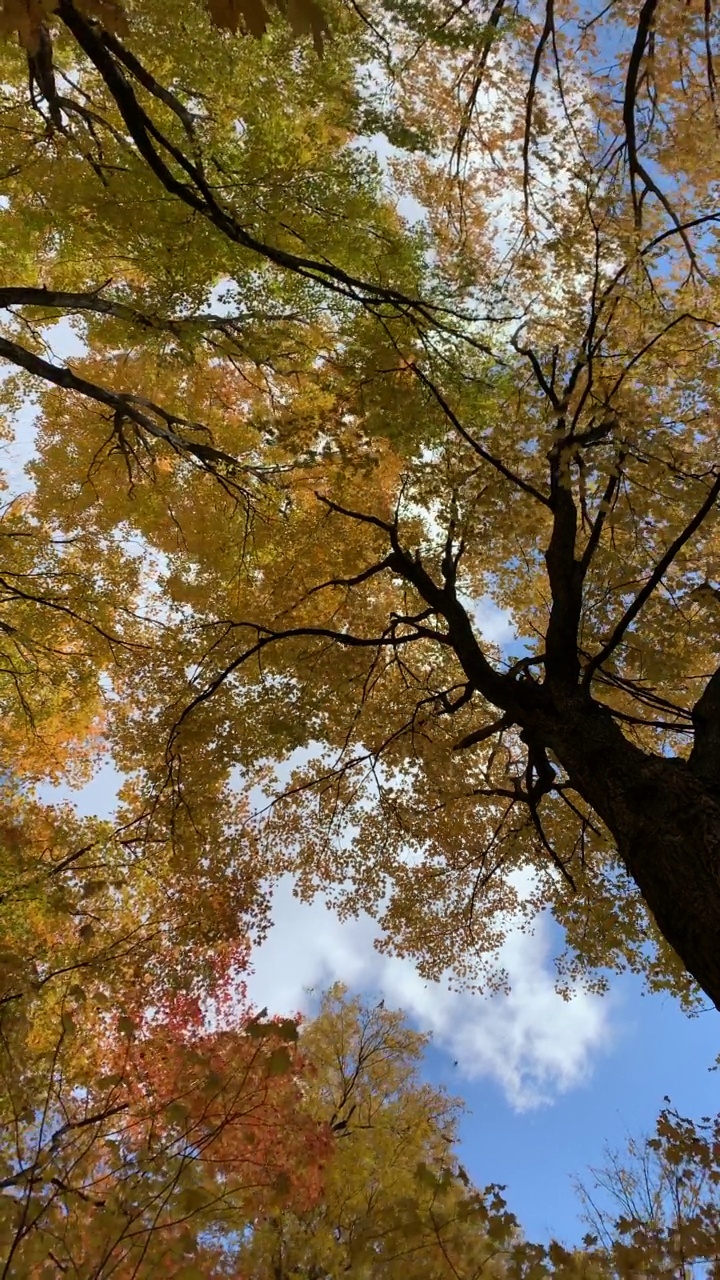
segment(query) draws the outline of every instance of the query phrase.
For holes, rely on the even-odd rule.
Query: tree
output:
[[[499,1188],[475,1189],[454,1153],[458,1104],[444,1092],[421,1082],[417,1071],[428,1039],[409,1028],[400,1012],[369,1006],[336,986],[324,996],[318,1015],[300,1029],[300,1047],[312,1069],[304,1080],[305,1104],[310,1114],[330,1127],[335,1139],[323,1173],[323,1196],[304,1210],[292,1205],[257,1219],[239,1259],[240,1274],[271,1280],[319,1280],[347,1275],[360,1279],[389,1280],[411,1274],[421,1280],[440,1280],[521,1273],[531,1251],[524,1244],[515,1218],[508,1213]]]
[[[719,1121],[706,1118],[698,1123],[682,1117],[668,1105],[660,1114],[654,1136],[642,1142],[631,1139],[625,1157],[610,1152],[605,1168],[592,1171],[593,1186],[579,1185],[591,1233],[585,1240],[589,1249],[601,1248],[614,1273],[686,1278],[698,1273],[716,1276],[720,1254],[720,1168]]]
[[[325,996],[317,1017],[299,1027],[290,1019],[266,1020],[244,1008],[236,974],[220,972],[210,996],[171,995],[148,1013],[139,998],[129,1013],[99,1015],[76,984],[66,992],[56,1020],[46,1010],[42,1045],[28,1031],[22,1044],[11,1019],[3,1019],[2,1057],[3,1103],[0,1126],[0,1254],[4,1276],[77,1276],[79,1280],[167,1275],[183,1280],[220,1276],[318,1280],[343,1275],[392,1278],[404,1275],[409,1262],[418,1278],[475,1280],[479,1275],[523,1277],[533,1265],[539,1280],[548,1273],[545,1250],[526,1243],[497,1186],[476,1190],[455,1155],[457,1102],[419,1080],[419,1064],[428,1038],[410,1030],[400,1012],[368,1007],[336,986]]]
[[[247,962],[247,941],[232,935],[232,902],[218,907],[212,927],[182,895],[189,892],[192,880],[156,865],[157,879],[110,823],[79,819],[68,805],[44,805],[6,782],[0,806],[3,857],[0,888],[0,1275],[77,1276],[223,1275],[234,1234],[243,1232],[261,1207],[290,1200],[303,1207],[318,1194],[331,1133],[303,1111],[301,1085],[304,1068],[294,1021],[264,1021],[247,1009],[242,978]],[[199,867],[196,896],[212,901],[212,875]],[[223,873],[225,892],[233,897],[233,882]]]
[[[3,1018],[0,1065],[3,1085],[0,1127],[0,1254],[3,1276],[141,1277],[162,1274],[188,1279],[224,1275],[257,1213],[292,1203],[302,1210],[320,1194],[323,1163],[332,1141],[329,1129],[306,1115],[302,1098],[303,1060],[296,1050],[297,1031],[293,1021],[264,1022],[240,1007],[237,985],[228,988],[228,975],[214,988],[214,1029],[207,1030],[208,1007],[196,999],[174,998],[159,1010],[102,1016],[76,984],[65,991],[57,1019],[45,1012],[43,1044],[27,1030],[23,1041],[12,1016]]]
[[[231,897],[230,919],[262,924],[262,884],[289,869],[307,894],[320,886],[345,908],[379,913],[388,946],[416,955],[424,973],[477,978],[511,914],[549,905],[568,933],[567,974],[628,964],[692,999],[687,977],[720,1003],[716,602],[716,226],[715,15],[648,0],[637,14],[613,7],[601,16],[550,4],[544,13],[412,5],[327,10],[333,37],[322,61],[277,19],[259,44],[217,32],[200,3],[126,5],[127,35],[108,28],[106,11],[64,1],[42,8],[50,45],[3,48],[2,120],[6,144],[1,356],[17,370],[2,386],[10,412],[24,394],[38,397],[38,435],[26,543],[8,529],[4,678],[20,733],[71,736],[75,753],[91,763],[99,737],[127,778],[117,820],[141,859],[197,884],[230,868],[246,893]],[[361,138],[381,132],[393,143],[395,192],[411,194],[427,215],[411,227]],[[477,606],[486,594],[511,615],[518,641],[503,655],[484,639]],[[62,715],[63,696],[23,699],[40,655],[49,687],[84,681],[74,726]],[[84,346],[66,362],[51,357],[52,325],[62,316]],[[62,621],[69,639],[47,652],[48,619]],[[251,815],[260,786],[272,802],[269,817]],[[297,767],[290,785],[276,766]]]

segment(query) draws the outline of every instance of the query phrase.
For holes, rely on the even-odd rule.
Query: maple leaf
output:
[[[8,1164],[8,1145],[0,1141],[0,1187],[5,1192],[0,1219],[0,1241],[15,1270],[32,1276],[37,1255],[42,1262],[51,1246],[56,1266],[77,1265],[89,1275],[110,1255],[141,1277],[155,1275],[159,1264],[172,1275],[184,1276],[184,1261],[193,1256],[204,1275],[213,1275],[219,1257],[214,1237],[220,1223],[242,1237],[253,1218],[272,1205],[307,1210],[316,1200],[329,1147],[327,1130],[306,1112],[299,1083],[306,1069],[301,1054],[294,1053],[291,1073],[268,1073],[266,1048],[256,1046],[242,1033],[245,1018],[233,983],[234,1002],[221,1028],[209,1033],[193,1005],[176,996],[147,1011],[136,998],[133,1017],[100,1019],[85,999],[71,1011],[63,1006],[55,1022],[46,1009],[50,1052],[27,1036],[20,1065],[14,1056],[20,1044],[17,1020],[4,1014],[0,1075],[4,1086],[0,1117],[15,1116],[15,1148]],[[18,1191],[24,1190],[32,1207],[33,1233],[26,1232]],[[217,975],[216,997],[232,976],[225,970]],[[289,1053],[277,1040],[273,1052]]]
[[[56,8],[55,0],[4,0],[0,9],[0,36],[16,32],[20,45],[31,55],[37,54],[40,48],[41,38],[47,20]]]
[[[269,18],[268,12],[260,0],[207,0],[208,9],[214,23],[220,28],[236,33],[243,24],[250,33],[256,36],[262,36],[266,30]]]
[[[222,30],[227,30],[235,34],[240,30],[246,30],[249,34],[260,37],[266,32],[270,16],[262,0],[206,0],[209,13],[216,26]],[[314,0],[275,0],[277,9],[285,16],[293,32],[299,36],[311,34],[317,54],[322,56],[324,40],[328,32],[328,24],[322,7]]]

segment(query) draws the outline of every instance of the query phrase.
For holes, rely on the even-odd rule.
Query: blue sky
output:
[[[447,1054],[433,1047],[427,1057],[426,1069],[429,1080],[448,1083],[464,1097],[471,1112],[462,1121],[462,1158],[473,1179],[482,1185],[492,1180],[507,1184],[509,1207],[518,1216],[529,1238],[542,1241],[552,1235],[567,1243],[578,1242],[585,1230],[572,1184],[573,1177],[585,1175],[589,1166],[601,1164],[605,1145],[622,1150],[628,1137],[649,1134],[666,1094],[681,1113],[697,1116],[716,1112],[720,1103],[720,1072],[709,1071],[720,1048],[719,1030],[714,1009],[689,1020],[669,997],[643,996],[640,982],[632,977],[615,980],[611,995],[610,1046],[593,1060],[586,1078],[550,1103],[522,1114],[512,1107],[497,1082],[454,1081],[455,1072],[449,1064]]]
[[[670,997],[643,995],[641,982],[631,975],[613,979],[607,997],[579,994],[568,1004],[553,992],[554,930],[540,920],[535,939],[516,938],[505,955],[514,985],[510,996],[459,995],[420,979],[410,962],[379,955],[373,948],[374,927],[367,917],[341,924],[318,901],[308,907],[294,901],[289,887],[281,886],[275,911],[276,929],[256,956],[256,976],[249,982],[251,998],[277,1012],[312,1011],[318,993],[333,980],[343,980],[351,990],[405,1009],[416,1028],[433,1031],[434,1041],[423,1066],[426,1077],[464,1099],[468,1109],[461,1126],[461,1160],[477,1184],[506,1183],[509,1207],[518,1216],[528,1238],[579,1243],[584,1230],[572,1181],[602,1162],[605,1145],[622,1150],[628,1138],[650,1133],[666,1094],[682,1113],[697,1116],[717,1112],[720,1074],[709,1071],[720,1049],[720,1034],[715,1010],[688,1018]]]

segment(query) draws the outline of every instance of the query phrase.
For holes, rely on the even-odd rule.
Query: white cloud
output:
[[[556,1097],[583,1083],[591,1074],[594,1060],[612,1044],[612,1000],[578,990],[566,1001],[555,990],[550,923],[539,917],[533,934],[510,928],[499,959],[509,978],[510,993],[487,996],[451,990],[447,983],[426,983],[411,961],[381,954],[373,946],[378,926],[367,914],[342,922],[319,896],[309,905],[294,898],[291,877],[282,879],[274,892],[271,930],[265,942],[254,950],[248,984],[249,997],[257,1008],[265,1006],[273,1013],[311,1012],[321,991],[339,980],[355,991],[382,994],[389,1006],[403,1009],[416,1027],[433,1034],[434,1044],[457,1063],[457,1080],[491,1080],[501,1088],[513,1109],[521,1111],[552,1103]],[[111,814],[120,778],[109,760],[84,789],[74,793],[66,786],[41,788],[41,793],[48,802],[71,798],[82,814]]]
[[[501,648],[505,648],[517,641],[518,637],[509,611],[498,606],[488,594],[477,600],[472,600],[468,597],[460,597],[473,618],[484,640]]]
[[[510,1105],[520,1111],[551,1103],[556,1096],[580,1084],[590,1075],[593,1059],[609,1041],[609,1000],[578,990],[568,1002],[555,992],[548,924],[540,918],[534,935],[511,932],[500,957],[510,977],[511,993],[490,997],[451,991],[446,984],[424,982],[410,961],[382,955],[372,947],[377,927],[367,915],[342,923],[319,899],[308,905],[294,899],[290,882],[281,882],[274,901],[274,927],[265,943],[253,953],[253,970],[247,987],[254,1004],[280,1014],[312,1010],[315,994],[334,981],[342,981],[352,989],[382,994],[389,1006],[402,1008],[416,1027],[433,1033],[435,1044],[458,1063],[457,1072],[467,1080],[490,1079],[502,1088]]]

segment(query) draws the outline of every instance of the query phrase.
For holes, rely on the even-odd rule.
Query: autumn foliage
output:
[[[307,1113],[303,1101],[303,1078],[309,1069],[298,1049],[295,1021],[266,1021],[242,1009],[242,987],[227,974],[212,994],[211,1005],[189,996],[174,997],[145,1014],[139,1008],[116,1015],[93,1008],[77,983],[65,989],[57,1020],[46,1014],[44,1044],[26,1032],[23,1058],[12,1013],[6,1018],[3,1048],[2,1252],[6,1275],[45,1276],[59,1272],[85,1277],[168,1274],[183,1277],[220,1274],[247,1226],[260,1214],[291,1204],[301,1212],[318,1199],[331,1140],[330,1127]]]
[[[344,1164],[333,1115],[309,1103],[322,1060],[297,1046],[289,1023],[255,1023],[242,1002],[242,975],[281,876],[342,912],[374,915],[380,947],[414,959],[422,974],[484,989],[503,986],[497,957],[507,930],[549,908],[565,936],[557,977],[562,990],[629,968],[686,1004],[720,1003],[720,538],[718,522],[718,17],[713,2],[453,4],[448,0],[277,0],[3,0],[0,4],[0,402],[7,485],[0,520],[0,994],[5,1274],[113,1274],[223,1272],[231,1246],[289,1246],[328,1245],[308,1267],[371,1272],[397,1222],[393,1196],[352,1250],[336,1219],[312,1218]],[[425,1202],[404,1166],[398,1176],[429,1276],[482,1270],[488,1217],[477,1237],[456,1225],[472,1217],[458,1173],[440,1163],[423,1153]],[[577,1257],[515,1254],[515,1226],[505,1224],[503,1266],[575,1268]],[[357,1167],[385,1158],[373,1146],[353,1137]],[[583,1267],[626,1266],[609,1245]],[[392,1277],[402,1250],[381,1263]]]
[[[18,780],[81,779],[106,759],[123,777],[114,823],[140,877],[145,865],[184,905],[180,930],[212,943],[264,927],[267,888],[280,873],[379,917],[385,945],[415,956],[424,972],[492,984],[504,920],[549,906],[567,935],[561,981],[590,980],[628,965],[687,1000],[718,996],[715,710],[715,369],[714,274],[715,18],[654,3],[633,12],[508,14],[503,7],[326,9],[333,35],[323,60],[276,15],[259,41],[244,38],[237,10],[128,3],[120,19],[67,2],[21,9],[46,32],[41,47],[4,45],[4,98],[3,391],[9,437],[32,404],[35,431],[27,477],[15,473],[3,518],[7,747]],[[482,630],[489,603],[507,619],[508,641],[500,651]]]
[[[0,7],[0,35],[16,34],[20,45],[27,50],[30,57],[47,59],[51,44],[51,25],[59,7],[59,0],[2,0]],[[206,0],[209,16],[218,29],[236,34],[240,31],[258,37],[266,32],[270,15],[262,0]],[[298,0],[293,4],[278,3],[277,9],[289,22],[296,35],[311,33],[317,52],[321,54],[326,25],[322,10],[313,0]],[[85,17],[100,24],[107,32],[124,37],[130,34],[130,17],[121,0],[82,0],[78,7]]]

